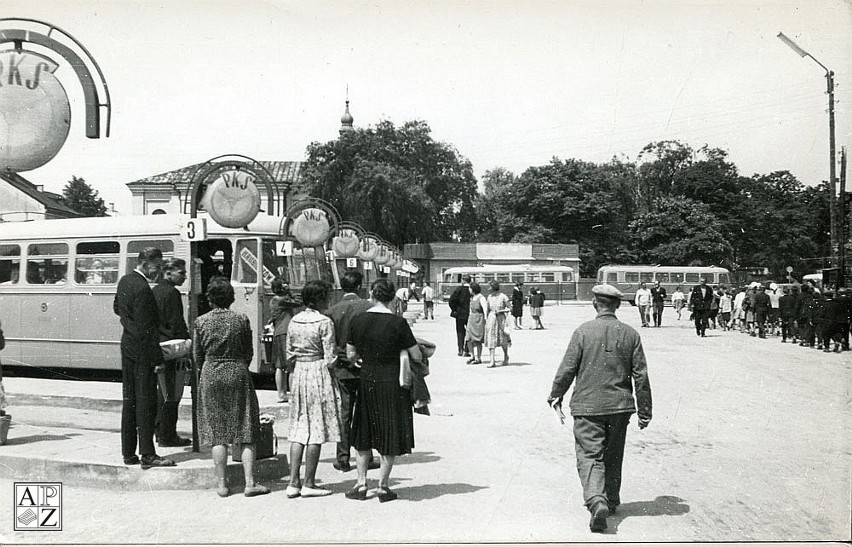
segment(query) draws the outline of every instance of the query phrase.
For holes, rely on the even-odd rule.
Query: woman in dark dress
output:
[[[199,382],[199,432],[202,444],[212,445],[212,455],[218,482],[217,494],[224,498],[230,494],[226,478],[227,444],[241,445],[245,480],[244,496],[250,497],[269,493],[269,489],[254,481],[255,443],[259,436],[259,405],[248,368],[253,356],[252,332],[248,317],[228,309],[234,300],[234,290],[226,278],[216,277],[209,281],[206,296],[212,310],[196,319],[194,325],[193,348],[195,360],[201,370]]]
[[[271,289],[275,295],[270,301],[270,310],[271,320],[274,327],[272,352],[275,370],[274,376],[278,395],[277,402],[282,403],[287,402],[288,381],[286,351],[287,330],[296,308],[301,307],[301,302],[295,299],[286,283],[280,278],[276,277],[271,284]]]
[[[372,448],[381,455],[380,477],[377,492],[380,503],[396,499],[397,495],[390,490],[388,480],[397,455],[410,453],[414,445],[412,403],[409,390],[400,387],[400,352],[406,350],[412,360],[421,360],[421,352],[406,320],[393,314],[387,305],[395,297],[395,286],[386,279],[377,279],[371,287],[372,308],[352,320],[347,346],[347,355],[352,363],[360,361],[362,369],[351,431],[351,444],[358,450],[357,463],[358,478],[355,487],[345,495],[350,499],[365,500],[367,495],[367,471]]]

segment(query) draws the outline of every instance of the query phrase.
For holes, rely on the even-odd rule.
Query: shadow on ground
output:
[[[70,437],[80,435],[78,434],[55,435],[49,434],[42,434],[38,435],[33,435],[21,437],[12,437],[8,438],[5,444],[8,445],[20,445],[44,441],[57,441],[64,440]]]
[[[610,516],[608,523],[609,527],[606,533],[616,533],[619,525],[624,519],[634,517],[677,516],[684,515],[690,511],[690,507],[685,503],[685,500],[675,496],[660,496],[652,501],[643,501],[626,503],[618,506],[616,514]]]

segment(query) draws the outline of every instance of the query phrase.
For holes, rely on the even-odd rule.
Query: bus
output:
[[[623,294],[622,300],[634,303],[635,294],[641,282],[645,282],[650,289],[656,280],[666,289],[668,302],[676,287],[680,286],[685,294],[694,286],[698,284],[704,278],[710,286],[730,286],[731,280],[730,272],[726,269],[721,267],[641,265],[606,265],[599,268],[596,282],[609,284],[618,288]]]
[[[180,234],[190,219],[188,215],[157,215],[7,222],[0,224],[0,319],[8,342],[3,354],[3,364],[50,369],[121,369],[120,354],[121,325],[112,308],[118,280],[136,267],[137,257],[141,249],[152,246],[161,249],[165,258],[178,257],[185,260],[198,295],[198,308],[189,314],[190,281],[179,287],[184,303],[186,319],[204,313],[208,308],[203,293],[212,275],[223,275],[229,278],[235,290],[235,300],[230,309],[249,316],[254,336],[254,356],[250,366],[251,372],[265,374],[273,372],[273,364],[263,350],[262,337],[263,326],[268,322],[272,280],[280,275],[296,293],[310,279],[334,279],[323,248],[299,248],[298,243],[285,253],[279,236],[282,217],[260,215],[245,228],[233,229],[222,227],[202,213],[198,218],[206,220],[207,240],[197,242],[195,262],[190,259],[190,242]]]
[[[517,280],[523,282],[528,289],[534,287],[545,293],[546,301],[576,300],[578,273],[571,266],[549,265],[515,264],[517,265],[488,265],[446,268],[442,273],[439,281],[438,293],[444,301],[448,300],[455,288],[461,285],[464,276],[469,275],[472,281],[479,283],[482,287],[483,294],[488,294],[489,290],[486,286],[490,281],[495,280],[501,285],[501,291],[511,295],[512,287]]]

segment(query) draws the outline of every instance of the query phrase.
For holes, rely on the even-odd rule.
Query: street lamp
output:
[[[827,89],[829,100],[829,147],[830,163],[829,182],[831,195],[829,201],[830,227],[831,253],[833,258],[838,244],[838,238],[836,202],[835,198],[836,190],[835,151],[835,128],[834,105],[834,72],[830,70],[813,56],[804,50],[781,32],[776,36],[801,57],[809,57],[826,71]]]

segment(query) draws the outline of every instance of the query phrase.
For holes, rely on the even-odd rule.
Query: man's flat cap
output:
[[[592,289],[592,293],[595,295],[608,297],[621,299],[623,297],[623,293],[613,286],[608,284],[601,284],[595,285]]]

